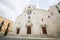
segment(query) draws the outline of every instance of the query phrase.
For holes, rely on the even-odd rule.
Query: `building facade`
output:
[[[60,36],[60,1],[58,4],[51,6],[50,7],[48,11],[51,16],[51,18],[54,24],[56,25],[57,29],[57,35]]]
[[[9,27],[8,31],[11,32],[12,30],[13,22],[12,21],[0,16],[0,32],[3,32],[3,34],[6,30],[8,26],[9,23]]]
[[[49,11],[44,10],[40,9],[37,9],[36,6],[32,5],[28,5],[24,10],[22,14],[17,17],[15,23],[15,27],[14,25],[15,29],[14,30],[15,34],[21,35],[26,36],[24,35],[29,36],[35,36],[46,35],[57,36],[58,29],[57,31],[58,28],[54,21],[55,21],[55,17],[57,16],[53,17],[55,16],[52,16],[54,13],[51,15],[50,11],[51,13],[51,9],[49,9]]]

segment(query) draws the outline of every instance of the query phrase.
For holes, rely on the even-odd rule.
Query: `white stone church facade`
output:
[[[58,36],[58,35],[60,31],[60,12],[57,11],[60,10],[60,3],[58,3],[58,4],[50,7],[48,11],[41,9],[36,8],[36,6],[32,5],[28,5],[24,10],[22,14],[17,17],[14,25],[15,30],[14,28],[13,30],[16,35],[20,35],[21,37],[21,35],[26,36],[24,35],[29,36],[35,36],[39,35],[37,36],[41,35],[45,35]],[[56,7],[57,5],[58,9]]]

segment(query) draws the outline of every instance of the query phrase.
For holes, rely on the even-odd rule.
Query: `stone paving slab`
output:
[[[4,37],[0,37],[0,40],[60,40],[60,38],[16,38]]]

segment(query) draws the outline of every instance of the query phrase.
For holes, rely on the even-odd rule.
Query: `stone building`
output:
[[[57,31],[58,28],[54,21],[57,21],[55,20],[56,16],[55,17],[51,15],[54,15],[54,13],[52,14],[50,13],[52,8],[50,9],[49,10],[49,11],[44,10],[36,8],[36,6],[32,5],[28,5],[24,10],[22,14],[17,17],[15,22],[14,29],[15,27],[14,31],[16,35],[17,34],[21,36],[21,35],[26,36],[35,36],[46,35],[57,36],[58,29]],[[56,12],[55,14],[57,15]]]
[[[7,28],[7,26],[10,22],[10,25],[8,31],[11,32],[12,30],[13,22],[12,21],[0,16],[0,32],[3,32],[4,33]]]
[[[58,4],[51,6],[50,7],[48,11],[51,16],[51,18],[53,22],[57,28],[57,35],[60,36],[60,1]]]

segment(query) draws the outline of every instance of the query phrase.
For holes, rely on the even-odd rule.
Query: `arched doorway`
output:
[[[31,26],[27,26],[27,34],[31,34]]]
[[[32,25],[31,21],[28,21],[28,23],[26,23],[27,30],[27,34],[31,34],[31,29]]]
[[[43,25],[41,25],[43,34],[47,34],[47,31],[46,26],[48,25],[45,24]]]
[[[16,29],[16,34],[19,34],[20,32],[20,28],[18,26]]]

